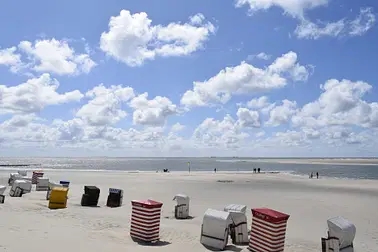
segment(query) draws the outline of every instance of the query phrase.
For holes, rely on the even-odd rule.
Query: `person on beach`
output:
[[[214,173],[218,172],[217,171],[216,167],[215,169],[214,167]]]
[[[318,172],[316,173],[317,179],[319,179],[319,173]]]
[[[311,180],[313,177],[313,173],[311,171],[310,178]]]

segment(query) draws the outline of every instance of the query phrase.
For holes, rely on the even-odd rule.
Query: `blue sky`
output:
[[[1,1],[0,6],[0,124],[0,156],[71,156],[101,155],[118,156],[206,156],[210,155],[243,156],[374,156],[377,148],[378,106],[377,80],[378,33],[376,20],[378,5],[375,1],[307,0],[283,1],[279,0],[181,1],[166,0],[158,1],[139,0],[135,1],[67,1],[60,3],[45,1],[24,2],[22,6],[12,1]]]

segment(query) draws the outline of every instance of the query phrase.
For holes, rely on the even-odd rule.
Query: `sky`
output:
[[[262,157],[377,157],[378,143],[378,36],[377,19],[378,3],[374,0],[355,1],[335,0],[195,0],[71,1],[58,2],[41,0],[19,3],[8,0],[0,0],[0,156],[239,156]]]

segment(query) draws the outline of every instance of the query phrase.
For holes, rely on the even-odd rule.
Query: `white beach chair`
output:
[[[229,212],[231,217],[232,223],[230,227],[230,233],[232,241],[235,244],[249,244],[248,233],[247,218],[245,213],[247,207],[244,205],[232,204],[225,207],[223,211]]]
[[[227,245],[228,241],[229,229],[229,225],[232,223],[230,213],[216,210],[212,209],[208,209],[205,213],[203,218],[203,222],[201,230],[201,236],[200,241],[203,245],[220,250],[224,250]]]
[[[27,170],[18,170],[18,174],[21,176],[27,176]]]
[[[49,178],[43,177],[39,177],[37,178],[36,191],[48,191],[49,185]]]
[[[185,219],[189,217],[189,204],[190,200],[188,196],[184,194],[178,194],[172,199],[175,200],[176,200],[177,204],[175,207],[175,218],[180,219]]]
[[[347,220],[342,217],[338,216],[327,220],[328,228],[328,238],[322,238],[322,252],[353,252],[354,250],[353,245],[353,241],[355,237],[356,232],[356,228],[354,224]]]
[[[12,187],[10,191],[10,196],[16,192],[16,188],[18,187],[18,188],[22,189],[22,194],[29,193],[31,192],[32,186],[31,182],[30,181],[22,180],[15,180],[13,183]]]
[[[23,177],[18,173],[10,173],[10,176],[8,182],[9,186],[12,186],[13,182],[18,179],[20,179]]]

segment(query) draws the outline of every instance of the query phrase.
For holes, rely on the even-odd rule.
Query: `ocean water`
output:
[[[275,171],[307,176],[312,172],[319,172],[320,177],[327,177],[357,179],[371,179],[378,180],[378,165],[361,165],[357,164],[349,165],[304,164],[287,164],[260,162],[254,159],[222,158],[112,158],[104,157],[82,158],[66,158],[62,157],[54,158],[41,158],[0,158],[0,165],[5,165],[28,164],[28,167],[22,167],[22,169],[66,170],[69,169],[95,171],[99,170],[130,171],[153,171],[167,169],[171,171],[188,171],[188,161],[192,171],[213,171],[215,167],[219,171],[229,171],[233,172],[244,171],[251,171],[255,168],[261,168],[262,171]],[[0,166],[0,170],[10,170],[20,169],[20,167],[8,167]]]

